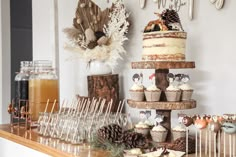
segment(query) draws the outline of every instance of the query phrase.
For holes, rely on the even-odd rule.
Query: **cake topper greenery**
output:
[[[103,61],[113,69],[118,63],[118,59],[122,59],[122,55],[126,53],[125,49],[123,47],[124,42],[127,40],[126,34],[128,31],[129,22],[126,20],[129,16],[124,5],[123,0],[117,0],[113,3],[111,7],[106,9],[102,11],[95,3],[90,0],[80,0],[78,4],[74,19],[73,20],[73,27],[64,29],[64,31],[67,36],[68,40],[65,45],[66,49],[79,55],[79,57],[89,62],[93,60],[98,60]]]

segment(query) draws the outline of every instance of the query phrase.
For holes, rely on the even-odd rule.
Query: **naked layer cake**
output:
[[[185,52],[187,33],[183,31],[180,21],[179,17],[176,11],[167,9],[168,10],[164,10],[161,14],[158,14],[159,18],[158,20],[150,21],[146,27],[145,28],[143,35],[143,43],[142,60],[165,61],[184,61],[185,59]]]

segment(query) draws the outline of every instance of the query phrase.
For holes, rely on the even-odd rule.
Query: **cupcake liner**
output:
[[[179,90],[177,91],[165,91],[165,96],[166,94],[167,101],[180,101],[181,93],[181,91]]]
[[[142,91],[129,91],[130,93],[131,99],[135,101],[144,101],[144,92]]]
[[[167,135],[168,132],[166,131],[150,131],[151,137],[152,135],[152,140],[156,142],[165,142]]]
[[[135,128],[135,130],[134,128],[135,132],[143,134],[144,136],[148,136],[149,132],[150,132],[150,128]]]
[[[193,90],[182,90],[181,100],[183,101],[187,101],[191,99],[193,92]]]
[[[186,131],[180,131],[172,130],[172,140],[174,141],[179,138],[184,137],[186,137]]]
[[[145,93],[146,101],[150,101],[154,102],[155,101],[159,101],[160,99],[161,91],[145,91]]]

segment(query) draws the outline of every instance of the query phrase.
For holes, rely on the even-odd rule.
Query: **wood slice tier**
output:
[[[132,69],[178,69],[191,68],[195,68],[195,62],[191,61],[140,61],[138,62],[133,62],[131,63]]]
[[[187,101],[175,102],[149,102],[145,101],[141,102],[139,101],[135,101],[128,99],[127,102],[128,103],[130,107],[134,108],[143,109],[149,109],[166,110],[180,110],[196,108],[196,101],[194,100]]]

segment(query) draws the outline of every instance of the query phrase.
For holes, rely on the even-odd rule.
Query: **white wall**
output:
[[[218,12],[209,1],[202,0],[200,1],[195,1],[195,18],[192,22],[188,20],[187,11],[187,6],[184,6],[180,12],[180,16],[184,29],[188,33],[187,50],[186,55],[188,60],[192,60],[196,62],[196,69],[176,70],[176,72],[180,72],[189,73],[192,79],[191,82],[195,90],[194,97],[197,101],[197,109],[190,111],[194,113],[220,114],[227,113],[235,113],[236,111],[234,95],[235,91],[235,87],[234,83],[236,76],[234,69],[236,66],[236,57],[234,45],[235,43],[236,29],[236,1],[226,1],[224,8]],[[62,49],[65,41],[65,36],[62,31],[64,28],[72,26],[72,22],[77,4],[77,0],[58,0],[59,14],[59,51],[60,87],[61,99],[73,97],[76,94],[87,95],[87,77],[86,64],[81,60],[66,60],[74,55]],[[157,12],[157,5],[148,0],[147,7],[143,10],[139,9],[138,1],[130,0],[125,2],[127,8],[131,13],[131,19],[132,23],[128,34],[129,40],[125,47],[127,51],[127,58],[120,62],[120,67],[115,70],[115,73],[119,73],[120,77],[121,98],[129,98],[128,90],[132,85],[132,75],[136,72],[143,72],[146,77],[144,83],[147,87],[149,84],[147,77],[154,70],[132,70],[129,62],[141,60],[142,44],[142,31],[147,22],[156,18],[153,12]],[[38,1],[34,0],[33,5],[34,59],[41,58],[43,52],[43,58],[47,58],[51,59],[51,46],[50,38],[51,18],[48,13],[53,9],[50,1],[46,0]],[[131,112],[133,117],[137,118],[136,114],[138,110],[126,107],[127,112]],[[106,3],[99,1],[104,8]],[[176,117],[176,111],[172,113]]]
[[[9,123],[10,116],[7,112],[7,108],[9,103],[10,103],[10,80],[11,82],[10,75],[10,49],[10,0],[1,0],[0,3],[0,124],[3,123]]]

